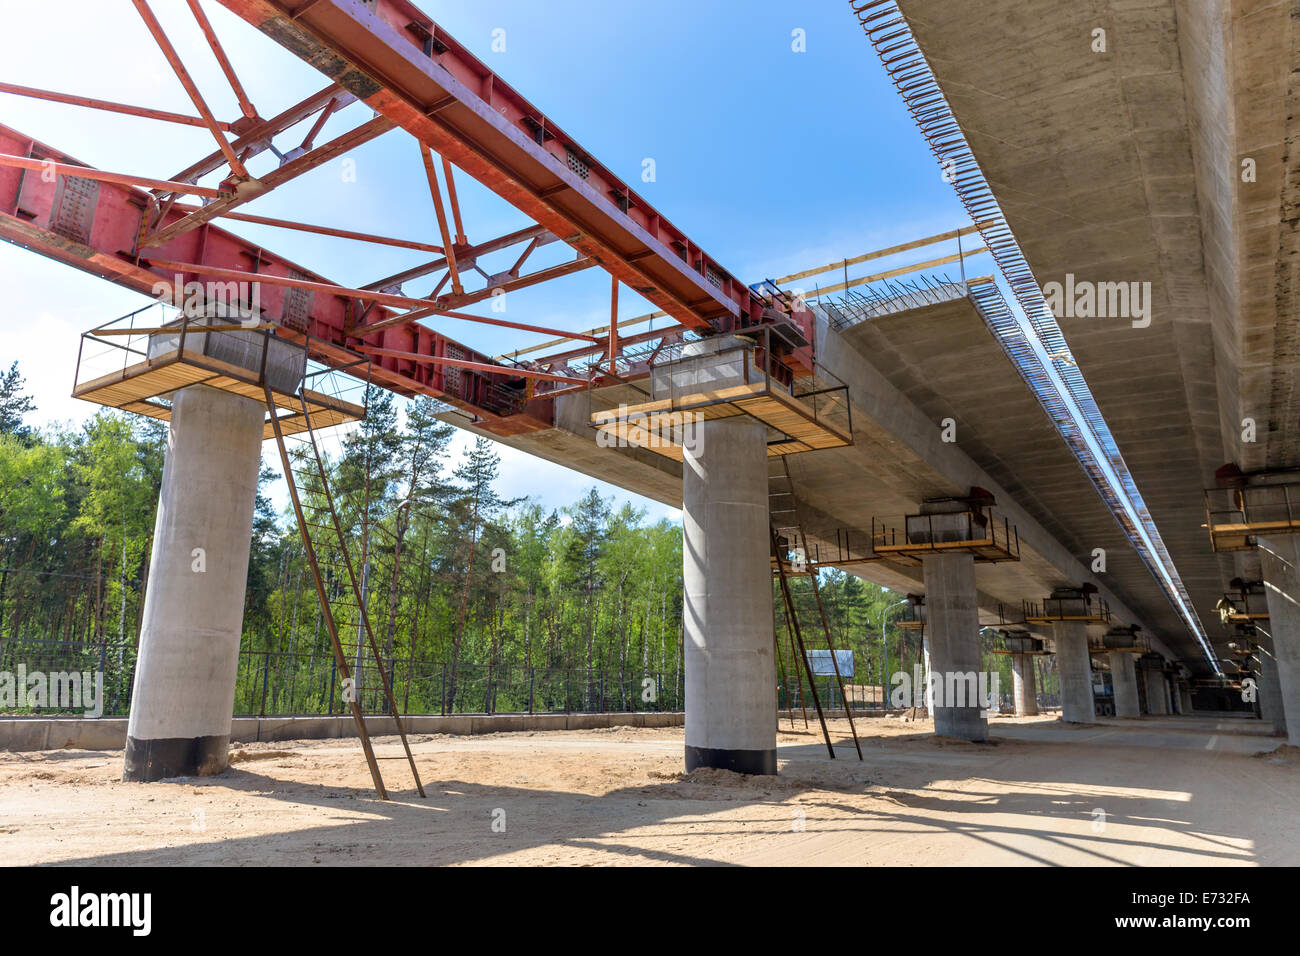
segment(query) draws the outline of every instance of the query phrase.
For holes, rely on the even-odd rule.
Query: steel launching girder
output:
[[[138,248],[150,211],[157,208],[154,195],[134,186],[0,165],[0,238],[146,295],[156,296],[161,287],[176,293],[177,277],[161,266],[152,266],[149,257],[237,270],[255,281],[259,274],[323,282],[328,280],[248,240],[205,222],[152,250]],[[484,420],[484,427],[503,435],[549,427],[552,419],[546,398],[534,399],[522,411],[511,388],[516,378],[510,367],[421,325],[413,323],[366,335],[366,346],[462,363],[455,365],[374,354],[371,375],[375,383],[405,396],[430,395]],[[263,313],[289,339],[310,335],[314,359],[333,364],[349,362],[360,344],[355,325],[363,307],[355,298],[261,283],[260,291]],[[78,160],[0,124],[0,153],[84,167]],[[374,321],[390,318],[397,311],[373,304],[367,310]],[[187,215],[183,210],[170,210],[164,216],[165,227]],[[472,369],[468,363],[502,369],[499,374]],[[202,277],[193,273],[180,275],[180,284]]]
[[[529,216],[688,328],[708,333],[747,327],[760,322],[765,303],[584,150],[578,143],[407,0],[218,0],[221,4],[308,63]]]
[[[212,197],[201,208],[177,204],[177,190],[128,176],[79,177],[0,163],[0,236],[135,290],[157,295],[158,283],[173,284],[222,274],[262,275],[264,313],[288,336],[309,334],[328,362],[330,347],[374,355],[376,382],[402,394],[431,394],[468,412],[499,433],[548,427],[553,417],[548,399],[533,397],[548,388],[520,390],[518,369],[467,348],[415,321],[487,298],[494,288],[520,288],[599,265],[620,281],[658,305],[683,328],[708,333],[746,329],[788,314],[798,325],[811,325],[807,313],[756,293],[732,276],[408,0],[217,0],[323,73],[332,81],[324,89],[265,121],[241,98],[244,117],[231,124],[203,115],[222,148],[172,177],[171,185],[191,183],[229,164],[231,173],[218,190],[189,189]],[[212,220],[397,125],[407,131],[441,158],[456,221],[456,246],[444,238],[442,258],[367,286],[366,290],[392,290],[404,280],[445,267],[457,287],[456,258],[476,269],[476,255],[528,241],[512,270],[489,278],[489,289],[438,294],[446,277],[423,306],[400,311],[357,290],[308,288],[326,280],[255,244],[212,225]],[[531,217],[538,225],[473,247],[465,242],[451,172],[452,162]],[[271,147],[271,138],[313,115],[318,115],[302,146],[281,155],[281,166],[258,179],[239,174],[245,160]],[[360,98],[377,116],[320,147],[312,142],[329,115]],[[521,276],[520,267],[535,247],[558,238],[578,250],[576,259]],[[0,151],[15,157],[77,162],[1,126]],[[171,49],[144,0],[134,0],[166,53]],[[230,80],[241,90],[214,36],[208,37]],[[626,343],[615,336],[616,311],[606,345],[618,353]],[[193,263],[193,270],[172,276],[166,263]],[[216,125],[237,137],[232,143],[214,132]],[[207,108],[196,90],[190,93],[201,113]],[[543,363],[560,372],[554,356]],[[183,82],[188,73],[174,62]]]

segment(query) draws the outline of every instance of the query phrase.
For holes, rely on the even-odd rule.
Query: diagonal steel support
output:
[[[390,130],[394,124],[382,117],[377,117],[280,167],[260,179],[251,179],[238,185],[235,191],[146,236],[140,243],[142,248],[153,248],[161,246],[211,220],[369,141]]]
[[[200,6],[199,0],[187,0],[188,5],[236,96],[245,119],[254,120],[258,119],[258,114],[236,74],[210,22]]]
[[[453,291],[456,295],[461,295],[464,291],[459,275],[454,246],[449,230],[440,187],[432,160],[431,152],[427,146],[420,144],[421,156],[429,187],[444,248],[444,254],[451,279]]]
[[[232,171],[236,176],[247,178],[248,172],[233,150],[197,87],[148,4],[146,0],[131,0],[150,32],[218,144]]]

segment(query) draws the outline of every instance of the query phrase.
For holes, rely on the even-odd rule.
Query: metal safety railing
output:
[[[1208,489],[1204,491],[1206,524],[1214,551],[1248,550],[1257,546],[1259,534],[1280,533],[1294,533],[1300,530],[1300,481],[1293,481]]]
[[[818,362],[808,347],[779,357],[775,354],[771,327],[765,326],[736,332],[730,341],[713,351],[686,354],[689,347],[700,348],[701,338],[681,339],[656,345],[644,365],[649,374],[649,383],[622,382],[650,402],[667,402],[669,410],[757,397],[778,392],[798,402],[814,423],[852,436],[852,416],[848,385]],[[592,362],[585,370],[591,379],[608,373],[623,357],[612,364],[607,356]],[[588,421],[597,407],[593,399],[596,389],[588,388]],[[795,375],[790,364],[797,364],[806,374]],[[736,388],[749,390],[739,394],[725,391]]]
[[[930,514],[915,514],[894,518],[872,518],[871,543],[873,552],[900,553],[972,550],[991,558],[995,552],[1011,560],[1019,558],[1018,528],[1005,515],[999,516],[990,509],[982,509]]]
[[[73,396],[132,411],[166,418],[170,405],[167,395],[177,387],[208,383],[262,401],[261,387],[268,386],[278,395],[296,398],[302,392],[314,403],[352,413],[365,407],[371,360],[318,340],[304,332],[287,330],[288,336],[277,335],[278,326],[245,317],[225,317],[216,309],[211,316],[157,301],[82,333],[74,376]],[[178,363],[192,367],[197,373],[180,378],[167,370]],[[311,357],[327,352],[340,357],[329,363]]]

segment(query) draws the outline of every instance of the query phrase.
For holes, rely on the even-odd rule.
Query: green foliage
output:
[[[23,425],[23,416],[36,410],[35,402],[31,397],[20,394],[25,380],[19,373],[16,360],[7,371],[0,375],[0,435],[12,435],[26,442],[32,435],[31,429]]]
[[[532,499],[508,500],[499,496],[496,445],[480,437],[458,456],[450,450],[455,430],[437,417],[438,403],[420,397],[399,410],[390,393],[374,391],[367,420],[343,439],[340,454],[325,465],[352,565],[359,578],[368,561],[366,608],[399,704],[413,711],[630,708],[681,707],[682,540],[680,527],[667,521],[647,523],[645,511],[627,504],[616,508],[593,487],[568,507],[552,511]],[[22,641],[26,658],[59,641],[100,647],[112,700],[123,713],[131,678],[166,444],[165,424],[103,411],[77,430],[21,435],[21,381],[15,365],[0,382],[0,583],[0,668]],[[236,712],[315,712],[338,708],[340,691],[329,634],[292,510],[272,505],[286,498],[278,468],[261,472],[250,555]],[[878,669],[880,612],[897,596],[841,572],[825,572],[822,591],[837,641],[860,652],[860,666]],[[357,610],[338,543],[317,536],[318,558],[347,661],[357,662]],[[363,707],[383,711],[382,687],[367,648],[359,673]],[[298,488],[311,522],[328,523],[319,481],[301,480]],[[898,667],[900,633],[891,629],[891,669]],[[649,679],[656,694],[643,697]]]

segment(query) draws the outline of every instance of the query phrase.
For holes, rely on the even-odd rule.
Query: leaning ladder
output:
[[[793,532],[806,563],[811,561],[806,532],[800,519],[799,508],[786,456],[779,456],[781,471],[776,474],[769,473],[769,503],[773,554],[782,593],[787,622],[798,644],[830,756],[835,757],[804,645],[797,607],[789,582],[787,570],[788,562],[782,555],[778,537],[785,532]],[[837,652],[832,632],[820,595],[816,566],[809,566],[806,573],[830,656],[844,709],[859,759],[864,759],[842,676],[839,670]],[[778,529],[776,518],[777,514],[788,514],[793,521],[785,527]]]
[[[277,406],[269,385],[264,384],[266,402],[283,470],[304,548],[310,567],[340,676],[351,693],[345,694],[371,774],[375,790],[381,800],[389,799],[361,707],[358,688],[353,685],[351,672],[342,645],[312,534],[313,529],[332,536],[342,560],[361,626],[374,659],[391,715],[401,740],[419,796],[426,796],[393,695],[390,681],[371,628],[365,603],[362,599],[328,482],[327,472],[319,452],[306,399],[300,393],[305,439],[301,444],[304,466],[313,481],[318,482],[328,516],[328,523],[308,522],[298,487],[292,458],[287,448]]]

